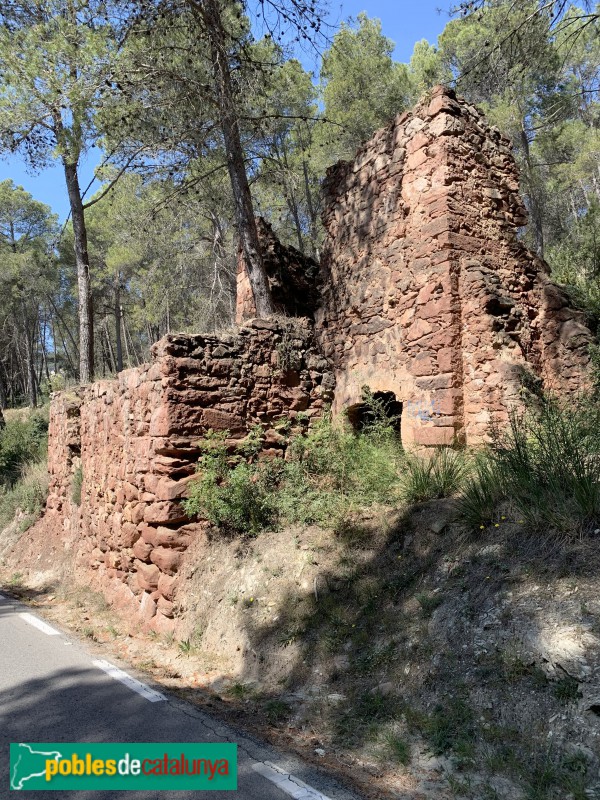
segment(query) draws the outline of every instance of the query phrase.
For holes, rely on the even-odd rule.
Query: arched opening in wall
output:
[[[393,392],[377,392],[363,391],[363,402],[347,407],[346,412],[349,421],[356,432],[364,432],[377,423],[386,423],[401,437],[401,419],[403,404],[398,400]]]

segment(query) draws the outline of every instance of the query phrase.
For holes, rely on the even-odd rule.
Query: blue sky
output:
[[[415,42],[424,38],[434,43],[449,19],[447,9],[453,4],[448,0],[365,0],[330,0],[330,16],[334,25],[365,10],[369,16],[381,19],[383,32],[396,43],[394,57],[399,61],[409,61]],[[0,181],[11,178],[17,185],[21,185],[37,199],[51,206],[63,221],[68,211],[68,200],[61,168],[55,166],[38,174],[31,174],[20,159],[12,157],[6,160],[0,160]],[[93,170],[99,160],[99,154],[96,150],[83,161],[81,169],[81,183],[84,188],[93,176]]]

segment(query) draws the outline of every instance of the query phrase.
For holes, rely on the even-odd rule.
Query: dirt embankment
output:
[[[452,523],[450,506],[441,500],[418,508],[410,514],[382,509],[335,533],[314,528],[270,532],[248,540],[208,534],[195,540],[176,605],[179,621],[175,635],[139,634],[98,596],[71,581],[73,542],[41,521],[4,554],[3,585],[40,605],[44,612],[115,652],[185,696],[260,732],[347,776],[368,796],[436,800],[448,797],[524,799],[600,797],[600,565],[596,542],[542,541],[501,519],[475,540]]]

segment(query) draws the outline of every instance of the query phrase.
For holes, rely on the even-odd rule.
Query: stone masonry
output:
[[[586,388],[590,333],[581,314],[570,307],[565,294],[547,278],[547,266],[527,250],[517,235],[527,216],[518,192],[518,174],[509,141],[486,123],[480,112],[443,87],[437,87],[413,110],[402,114],[364,145],[353,162],[342,162],[329,170],[325,186],[324,219],[326,234],[322,267],[322,304],[316,314],[316,328],[326,356],[334,362],[336,379],[335,412],[360,402],[362,385],[381,392],[392,392],[402,404],[402,437],[404,444],[439,445],[481,441],[492,419],[502,420],[510,407],[518,404],[521,384],[541,379],[544,387],[566,395]]]
[[[320,266],[294,249],[281,246],[267,223],[258,221],[267,272],[279,316],[269,321],[249,320],[230,333],[215,335],[169,335],[153,346],[151,363],[80,389],[55,395],[51,406],[49,460],[51,484],[45,520],[76,545],[75,568],[134,620],[158,630],[172,630],[177,610],[177,589],[191,541],[207,532],[208,523],[187,519],[182,503],[200,455],[199,440],[209,430],[227,431],[232,442],[243,439],[255,423],[265,431],[262,457],[284,456],[287,442],[277,424],[301,415],[305,425],[332,403],[334,412],[359,409],[365,385],[401,409],[401,434],[404,445],[430,446],[481,442],[492,419],[501,421],[520,400],[521,385],[539,385],[567,396],[587,387],[591,333],[560,289],[549,281],[546,265],[527,250],[517,235],[527,216],[518,193],[518,176],[509,141],[487,124],[478,110],[439,86],[412,111],[403,113],[362,147],[353,162],[342,162],[329,170],[325,184],[323,260]],[[239,268],[237,317],[240,322],[255,312],[246,274]],[[76,501],[77,477],[82,476],[81,505]]]
[[[49,458],[50,486],[46,519],[62,525],[66,532],[74,523],[80,526],[77,542],[77,569],[115,605],[158,630],[168,630],[172,623],[177,574],[189,543],[206,529],[206,523],[189,521],[181,504],[199,457],[198,441],[209,429],[229,432],[231,442],[243,439],[252,425],[260,423],[265,432],[262,457],[283,456],[287,441],[275,427],[278,420],[296,417],[301,411],[303,420],[322,413],[324,405],[332,400],[332,379],[327,363],[315,348],[311,327],[301,320],[285,323],[255,320],[241,327],[235,334],[209,335],[169,335],[153,346],[153,363],[122,372],[115,381],[100,381],[80,390],[56,394],[51,405]],[[81,505],[77,508],[72,498],[78,468],[82,475]]]

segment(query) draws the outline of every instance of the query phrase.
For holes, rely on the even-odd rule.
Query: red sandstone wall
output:
[[[402,403],[402,438],[406,444],[435,445],[480,441],[493,418],[502,419],[518,400],[523,376],[540,377],[546,387],[569,394],[586,387],[590,333],[561,291],[548,280],[545,265],[526,250],[516,235],[526,216],[518,193],[518,176],[508,141],[487,125],[478,111],[439,86],[426,101],[374,135],[352,162],[339,164],[328,173],[324,219],[327,236],[322,267],[322,305],[315,315],[316,331],[326,356],[322,356],[308,321],[252,321],[234,333],[217,336],[170,335],[154,346],[152,363],[53,399],[51,410],[49,455],[51,480],[48,513],[66,530],[79,526],[77,568],[111,600],[158,630],[171,629],[188,547],[207,525],[187,520],[181,504],[199,455],[198,440],[208,429],[228,430],[233,438],[242,438],[253,423],[261,423],[266,431],[265,456],[283,454],[286,442],[273,427],[278,418],[321,414],[337,380],[334,411],[360,402],[364,384],[374,391],[393,392]],[[279,309],[309,315],[315,305],[313,264],[273,240],[272,232],[262,226],[263,248]],[[72,505],[73,476],[79,465],[83,468],[82,507]],[[246,275],[240,274],[239,314],[252,310]]]
[[[257,220],[257,229],[263,260],[269,283],[276,312],[288,316],[313,318],[315,309],[320,301],[319,266],[311,257],[302,254],[297,248],[281,245],[268,222],[259,216]],[[256,316],[256,309],[250,283],[242,255],[238,254],[237,281],[236,322],[241,323],[246,319]]]
[[[300,410],[310,417],[319,414],[331,396],[332,376],[327,373],[327,364],[314,348],[311,328],[298,322],[283,324],[255,320],[231,335],[211,336],[169,335],[153,347],[153,363],[121,373],[116,381],[99,381],[74,394],[65,393],[55,396],[52,402],[49,445],[51,482],[47,513],[61,519],[64,527],[74,520],[80,525],[77,564],[84,579],[93,582],[115,604],[141,618],[158,630],[171,628],[178,576],[188,546],[207,526],[188,520],[180,503],[199,457],[198,439],[209,429],[230,431],[232,439],[243,438],[251,425],[261,422],[266,432],[264,456],[282,455],[286,442],[272,426],[282,416],[293,418]],[[74,471],[80,463],[83,471],[82,506],[76,510],[71,500]]]
[[[441,445],[482,439],[492,418],[505,417],[508,409],[517,402],[523,374],[538,374],[548,388],[574,391],[585,387],[590,332],[545,275],[545,265],[530,254],[517,239],[518,228],[525,223],[525,212],[518,193],[518,176],[509,141],[488,125],[478,111],[439,86],[417,108],[403,114],[360,149],[354,162],[342,162],[327,173],[324,223],[327,233],[322,267],[323,303],[314,320],[326,355],[334,361],[336,375],[335,411],[359,402],[363,384],[375,391],[391,391],[403,402],[402,437],[406,444]]]

